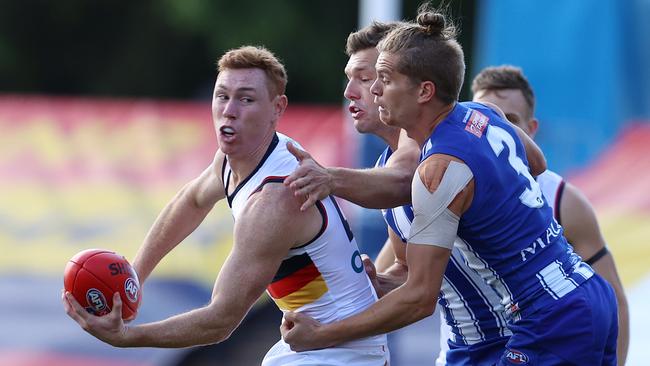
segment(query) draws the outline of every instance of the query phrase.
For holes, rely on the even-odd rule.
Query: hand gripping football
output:
[[[122,319],[129,320],[135,318],[140,304],[140,284],[136,273],[125,257],[108,250],[96,249],[89,249],[80,252],[70,259],[64,270],[64,288],[71,293],[81,306],[91,313],[100,316],[107,314],[111,311],[113,304],[112,298],[115,292],[119,292],[123,304],[122,309]]]

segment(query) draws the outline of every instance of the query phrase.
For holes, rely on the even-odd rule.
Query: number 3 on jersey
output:
[[[526,178],[530,184],[530,188],[526,188],[519,197],[520,201],[525,205],[532,208],[538,208],[543,206],[544,202],[542,198],[542,193],[539,185],[530,174],[528,168],[521,159],[516,154],[516,148],[515,141],[511,135],[504,129],[493,125],[489,125],[487,131],[487,138],[490,145],[495,154],[499,156],[504,148],[504,142],[508,149],[508,161],[511,167],[520,175]]]

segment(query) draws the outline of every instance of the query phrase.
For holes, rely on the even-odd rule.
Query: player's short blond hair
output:
[[[229,69],[235,69],[258,68],[262,70],[266,73],[270,98],[278,95],[284,95],[287,82],[287,75],[284,66],[274,54],[266,48],[259,46],[243,46],[238,48],[227,51],[217,62],[219,72]]]

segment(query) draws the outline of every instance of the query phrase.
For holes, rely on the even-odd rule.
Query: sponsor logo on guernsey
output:
[[[482,136],[485,129],[488,124],[489,118],[483,114],[477,111],[472,111],[467,121],[466,125],[465,130],[471,133],[480,138]]]
[[[535,254],[538,248],[543,249],[553,241],[560,235],[561,231],[561,227],[554,218],[543,234],[527,247],[520,251],[522,261],[525,261],[529,258],[527,257]]]
[[[524,353],[520,351],[513,349],[506,349],[505,353],[505,357],[509,362],[513,364],[522,365],[527,364],[529,360],[528,356]]]
[[[138,296],[139,286],[137,282],[137,281],[130,277],[125,281],[125,293],[129,301],[134,303],[137,302]]]
[[[90,306],[86,308],[87,312],[97,315],[101,315],[106,313],[109,311],[107,302],[102,292],[94,288],[87,290],[86,297],[87,302]]]

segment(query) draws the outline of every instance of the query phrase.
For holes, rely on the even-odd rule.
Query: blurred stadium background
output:
[[[153,220],[176,191],[209,163],[216,148],[209,107],[216,58],[226,50],[244,44],[266,45],[286,63],[290,78],[287,93],[291,103],[279,129],[297,139],[322,163],[349,166],[371,166],[382,145],[376,139],[357,136],[342,105],[346,35],[373,20],[413,19],[419,2],[408,0],[254,1],[249,3],[199,0],[121,2],[0,0],[0,320],[0,365],[256,365],[279,336],[280,313],[263,297],[230,340],[218,345],[179,350],[114,349],[90,337],[65,315],[60,300],[63,267],[69,258],[83,248],[112,248],[131,260]],[[469,81],[484,66],[508,63],[522,67],[536,90],[540,123],[538,138],[551,167],[583,190],[595,207],[605,236],[617,261],[631,306],[631,342],[628,365],[645,365],[650,357],[647,310],[650,305],[650,74],[650,0],[576,0],[569,2],[498,0],[450,0],[447,5],[461,27],[468,70],[462,99],[469,98]],[[137,322],[152,321],[202,305],[209,300],[212,284],[231,245],[232,218],[224,205],[213,211],[205,223],[160,265],[144,288],[143,304]],[[431,365],[438,349],[436,316],[390,336],[394,365]],[[383,242],[385,229],[378,213],[348,204],[344,206],[364,251],[373,254]]]

